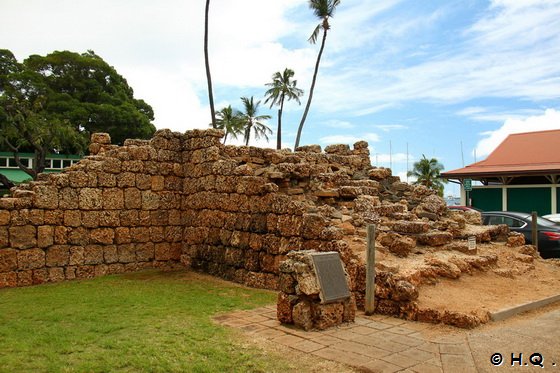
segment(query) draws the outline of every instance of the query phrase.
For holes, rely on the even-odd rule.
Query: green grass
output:
[[[273,292],[250,289],[209,277],[186,272],[149,272],[104,277],[93,280],[69,282],[22,288],[0,290],[0,372],[239,372],[282,371],[291,370],[294,363],[278,356],[269,355],[262,350],[244,342],[235,331],[215,324],[211,319],[213,315],[238,309],[247,309],[274,303],[276,296]]]

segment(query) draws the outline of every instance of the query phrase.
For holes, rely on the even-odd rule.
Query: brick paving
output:
[[[443,372],[486,372],[501,368],[505,371],[531,371],[532,366],[507,367],[508,355],[525,351],[527,360],[531,353],[542,351],[546,353],[545,362],[548,368],[560,372],[560,326],[560,308],[529,320],[522,320],[515,325],[495,323],[491,326],[469,331],[453,328],[409,321],[378,315],[367,316],[359,311],[355,323],[348,324],[322,331],[307,332],[282,324],[276,320],[276,306],[268,306],[263,308],[226,314],[214,318],[223,325],[240,329],[247,333],[266,339],[304,353],[345,364],[364,372],[415,372],[420,373]],[[495,352],[501,352],[504,356],[505,364],[497,368],[490,363],[490,356]],[[524,343],[519,339],[524,336]],[[516,351],[516,341],[519,346]]]

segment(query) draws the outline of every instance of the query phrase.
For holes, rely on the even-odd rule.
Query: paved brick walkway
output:
[[[380,315],[366,316],[362,313],[358,313],[355,323],[344,325],[324,331],[307,332],[280,324],[276,319],[276,310],[275,305],[248,311],[242,311],[216,317],[217,321],[224,325],[237,328],[254,335],[318,357],[343,363],[366,372],[482,372],[498,370],[507,371],[531,371],[539,368],[530,366],[510,367],[511,353],[524,353],[523,361],[527,362],[530,354],[540,351],[545,357],[546,370],[560,371],[560,307],[535,319],[522,320],[515,325],[496,323],[492,326],[470,331],[403,320]],[[492,366],[490,358],[494,352],[500,352],[504,357],[504,364],[499,367]],[[539,334],[549,336],[544,338],[538,338]]]

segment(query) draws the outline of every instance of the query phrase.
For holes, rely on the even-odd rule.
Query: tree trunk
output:
[[[311,86],[307,102],[301,121],[298,128],[294,149],[294,152],[299,146],[300,140],[303,127],[309,110],[312,99],[319,67],[320,62],[321,58],[324,48],[327,35],[327,29],[323,28],[324,32],[320,49],[316,63],[314,72]]]
[[[211,114],[211,120],[212,128],[216,128],[216,124],[214,103],[212,85],[211,75],[210,71],[208,51],[208,24],[209,10],[210,0],[206,0],[205,15],[205,25],[204,44],[204,48],[205,64],[207,80],[209,101]]]
[[[228,134],[228,131],[226,130],[223,141],[223,145],[225,145]]]
[[[283,108],[284,100],[284,96],[282,96],[281,99],[280,103],[280,107],[278,111],[278,119],[277,138],[277,150],[279,150],[282,148],[281,139],[282,126],[281,123]]]
[[[6,176],[0,173],[0,184],[4,185],[7,189],[9,189],[16,185],[10,181]]]

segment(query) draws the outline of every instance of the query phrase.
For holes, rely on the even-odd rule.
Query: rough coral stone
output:
[[[103,205],[103,198],[101,189],[89,188],[84,188],[80,190],[79,201],[79,205],[80,209],[87,210],[98,210],[102,209]]]
[[[102,193],[103,203],[103,209],[109,210],[122,209],[124,206],[124,194],[122,189],[116,188],[110,188],[108,189],[104,189]]]
[[[293,307],[292,312],[293,324],[305,330],[311,330],[313,327],[313,320],[312,307],[310,302],[306,301],[301,301]]]
[[[379,242],[392,253],[400,257],[406,257],[416,246],[416,241],[412,237],[402,236],[397,233],[388,232],[390,233],[381,233],[378,237]]]
[[[26,271],[21,271],[17,272],[17,286],[29,286],[33,284],[33,280],[32,275],[33,274],[32,270],[24,270]]]
[[[10,246],[14,248],[23,249],[31,248],[37,245],[36,231],[36,227],[29,225],[23,226],[13,226],[9,227],[9,232]]]
[[[176,260],[180,259],[182,249],[180,243],[156,243],[155,246],[155,260],[161,261]]]
[[[436,272],[439,276],[455,279],[460,277],[461,273],[460,268],[456,264],[439,259],[435,258],[425,258],[425,263],[434,268]]]
[[[138,261],[143,261],[141,262],[153,260],[155,255],[154,244],[150,242],[146,243],[136,244],[136,257]]]
[[[4,226],[0,226],[0,249],[1,249],[8,246],[9,244],[9,238],[8,231],[8,227]]]
[[[70,251],[69,246],[63,245],[56,245],[49,247],[46,251],[46,266],[51,267],[63,267],[69,264],[70,258]]]
[[[397,282],[392,290],[392,299],[399,301],[406,301],[404,302],[412,301],[417,299],[419,295],[418,289],[414,285],[409,282],[404,280],[397,281]]]
[[[81,224],[81,214],[79,210],[68,210],[64,212],[64,225],[68,226],[69,227],[79,227]]]
[[[17,256],[17,251],[13,249],[0,249],[0,272],[8,272],[13,271],[18,269]]]
[[[49,268],[47,269],[48,277],[48,281],[51,282],[59,282],[64,281],[65,277],[64,273],[64,269],[59,267],[55,267],[57,268]]]
[[[133,244],[123,244],[117,246],[118,256],[119,262],[122,263],[128,263],[135,262],[136,260],[135,252],[135,248]]]
[[[48,185],[38,185],[34,187],[35,194],[34,197],[34,203],[35,207],[39,208],[48,209],[54,209],[58,208],[59,201],[58,200],[58,190],[56,186]]]
[[[4,225],[8,225],[10,222],[10,212],[6,210],[0,210],[0,226]]]
[[[21,250],[17,252],[18,269],[22,270],[33,269],[41,268],[45,266],[45,252],[41,249],[37,248],[35,249]]]
[[[337,325],[339,325],[343,322],[344,307],[343,303],[339,302],[324,304],[320,304],[314,303],[312,307],[313,311],[313,326],[320,330],[324,330]]]
[[[516,232],[510,232],[508,236],[506,245],[510,247],[517,247],[525,245],[525,237],[522,233]]]
[[[298,298],[295,296],[280,292],[277,299],[277,319],[282,323],[289,324],[293,323],[292,311],[293,307],[296,303]]]
[[[110,145],[111,143],[111,138],[109,134],[107,133],[93,133],[91,136],[91,143],[94,143],[104,145]]]
[[[90,236],[93,243],[106,244],[113,244],[114,240],[115,232],[113,229],[109,228],[100,228],[96,229],[92,229]]]
[[[75,188],[62,188],[59,193],[58,202],[60,209],[69,210],[77,209],[79,206],[79,190]]]
[[[3,272],[5,273],[0,273],[0,289],[2,288],[13,287],[17,286],[17,272]]]
[[[399,233],[410,233],[415,234],[428,232],[430,228],[429,223],[421,221],[398,221],[393,224],[393,230]]]
[[[480,318],[475,315],[468,314],[446,310],[441,317],[441,321],[445,324],[455,326],[461,328],[471,329],[478,326],[482,323]]]
[[[103,252],[104,262],[108,264],[117,263],[119,259],[118,255],[117,246],[115,245],[104,245],[103,248]]]
[[[87,245],[84,249],[84,264],[89,264],[87,265],[95,264],[99,264],[104,262],[104,256],[103,247],[99,245]]]
[[[441,246],[445,245],[449,243],[453,240],[453,236],[451,233],[442,231],[434,231],[418,236],[418,242],[425,245],[432,246]]]

